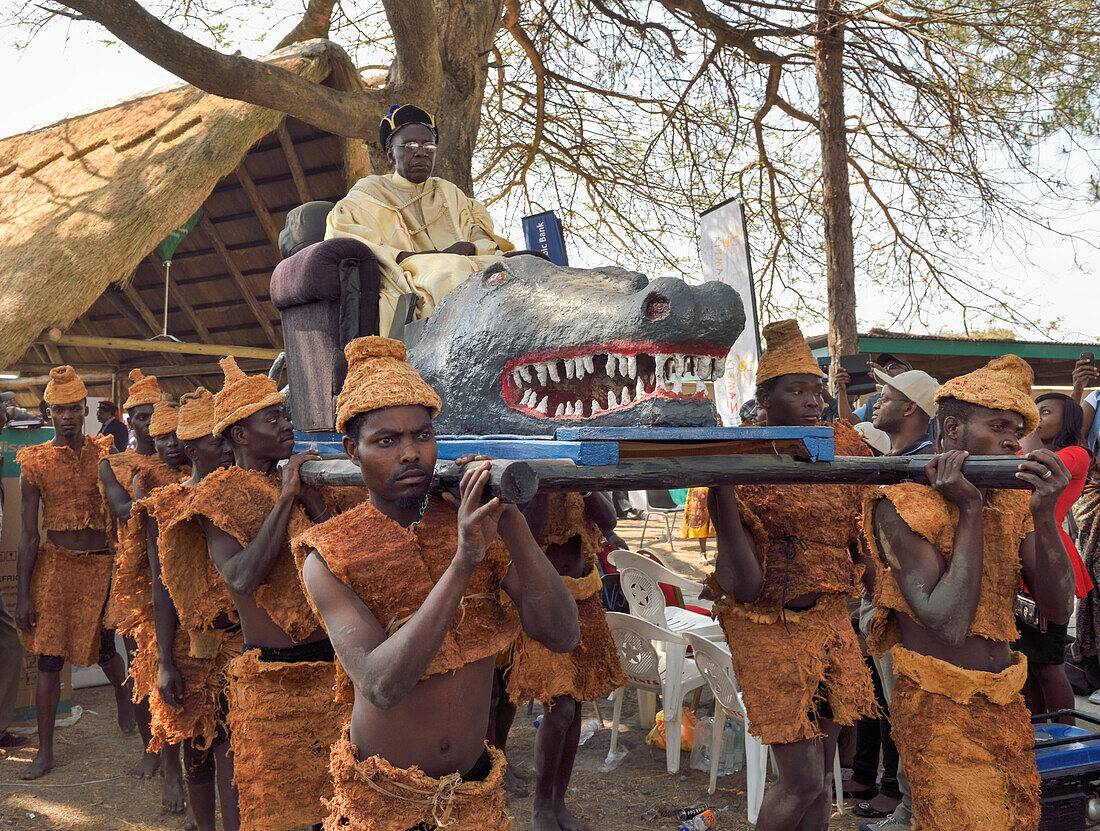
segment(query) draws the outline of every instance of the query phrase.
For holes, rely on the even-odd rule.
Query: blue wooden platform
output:
[[[676,428],[650,427],[579,427],[559,428],[554,436],[486,435],[437,435],[440,460],[453,460],[465,454],[483,454],[495,459],[523,460],[546,459],[569,459],[582,466],[617,464],[620,458],[620,443],[637,444],[668,442],[681,445],[732,442],[800,442],[812,461],[832,461],[834,457],[833,430],[827,426],[808,427],[696,427]],[[295,452],[315,449],[328,458],[344,458],[343,435],[335,432],[305,432],[295,431]]]
[[[465,454],[478,454],[487,455],[494,459],[520,460],[539,459],[569,459],[579,465],[588,466],[616,464],[619,460],[617,442],[597,441],[560,441],[551,436],[454,436],[442,435],[437,437],[439,451],[438,458],[442,460],[454,460]],[[322,456],[344,458],[343,434],[332,432],[305,432],[295,431],[295,452],[316,449]]]
[[[557,428],[556,435],[558,440],[569,441],[660,442],[678,442],[683,443],[745,441],[801,441],[811,459],[815,461],[832,461],[834,457],[833,429],[829,426],[798,427],[794,426],[761,427],[581,427]]]

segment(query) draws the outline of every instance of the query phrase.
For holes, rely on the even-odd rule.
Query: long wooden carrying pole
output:
[[[739,484],[847,484],[882,485],[910,481],[926,484],[925,467],[932,456],[889,457],[843,457],[830,462],[803,462],[784,456],[726,455],[622,460],[613,466],[579,466],[568,460],[497,460],[490,463],[489,493],[507,502],[526,503],[538,492],[635,490]],[[1030,486],[1015,476],[1021,461],[1017,456],[969,457],[962,467],[963,476],[979,487],[1024,489]],[[358,468],[348,460],[309,462],[302,466],[302,479],[310,484],[338,485],[362,485]],[[448,490],[456,488],[464,470],[451,463],[437,464],[435,489]]]

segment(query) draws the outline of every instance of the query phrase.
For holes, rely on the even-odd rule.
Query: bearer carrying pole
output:
[[[932,455],[901,457],[841,457],[825,462],[807,462],[784,456],[721,455],[635,459],[624,459],[613,465],[581,466],[568,459],[494,460],[490,464],[489,494],[509,503],[524,504],[540,492],[574,492],[657,489],[745,484],[834,484],[884,485],[910,481],[928,485],[925,468]],[[1014,456],[969,457],[962,466],[962,475],[979,488],[1027,489],[1030,485],[1015,476],[1022,459]],[[300,471],[304,482],[317,485],[362,485],[359,468],[346,459],[304,463]],[[447,461],[436,465],[433,491],[456,490],[464,468]]]

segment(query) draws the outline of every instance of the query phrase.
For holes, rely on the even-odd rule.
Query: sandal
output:
[[[896,798],[881,793],[871,800],[862,801],[853,809],[853,813],[861,817],[877,819],[889,816],[897,807],[901,800],[900,795]]]
[[[869,801],[864,801],[857,804],[852,810],[853,814],[862,818],[868,818],[875,819],[884,818],[890,815],[890,812],[886,812],[875,809]]]

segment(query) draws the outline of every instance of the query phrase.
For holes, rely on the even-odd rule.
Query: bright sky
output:
[[[17,81],[6,86],[4,107],[0,109],[0,137],[50,124],[69,115],[91,111],[133,95],[178,82],[173,76],[125,47],[103,43],[106,31],[84,23],[56,22],[45,28],[24,52],[7,47],[0,52],[0,76]],[[1024,296],[1032,298],[1039,318],[1046,320],[1061,319],[1060,329],[1050,337],[1060,340],[1100,341],[1100,249],[1100,205],[1089,210],[1058,218],[1092,240],[1094,245],[1075,244],[1056,235],[1034,232],[1027,240],[993,239],[975,240],[972,269],[976,273],[997,274]],[[859,296],[859,319],[861,330],[877,324],[886,316],[888,299],[873,291]],[[1100,167],[1100,148],[1065,155],[1072,174],[1085,180]],[[956,319],[932,312],[928,329],[933,334],[945,326],[957,327]],[[1054,206],[1038,204],[1035,209],[1053,217]],[[520,228],[503,228],[505,235],[521,238]],[[1055,144],[1043,152],[1061,153]],[[267,50],[244,48],[249,55]]]

